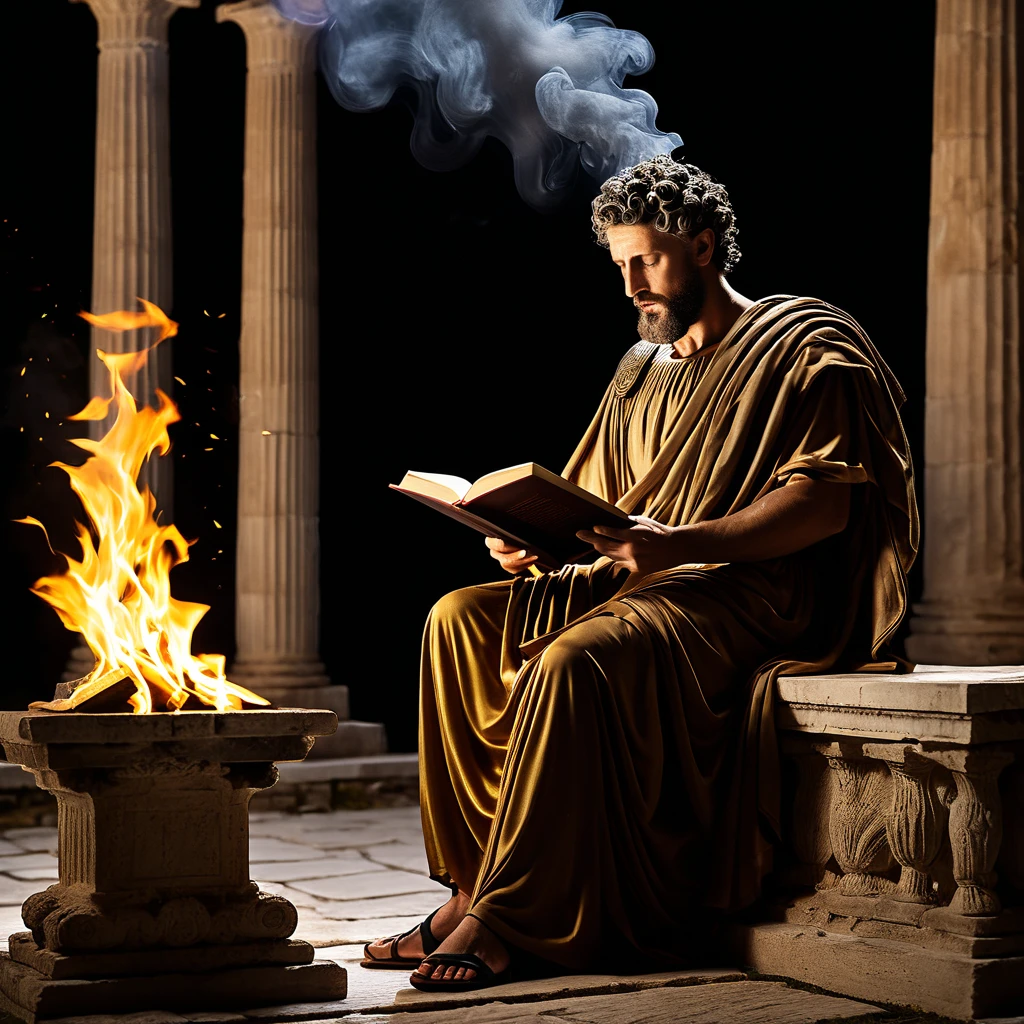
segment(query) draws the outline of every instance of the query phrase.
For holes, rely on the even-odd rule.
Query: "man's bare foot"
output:
[[[430,924],[430,930],[436,939],[444,939],[452,933],[465,916],[469,903],[469,896],[460,891],[451,897],[448,902],[438,909]],[[410,958],[424,955],[421,933],[418,928],[409,935],[400,940],[396,951],[397,955]],[[387,958],[391,956],[391,939],[377,939],[368,945],[369,952],[376,958]]]
[[[497,975],[507,967],[510,959],[507,951],[495,934],[476,918],[464,915],[461,922],[440,945],[435,953],[470,953],[480,957]],[[472,980],[478,973],[471,968],[438,965],[434,967],[428,964],[420,966],[414,974],[436,981],[445,980]]]

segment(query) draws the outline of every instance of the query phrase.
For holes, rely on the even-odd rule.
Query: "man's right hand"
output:
[[[527,569],[537,561],[537,556],[531,554],[523,548],[510,544],[501,538],[493,537],[488,537],[484,539],[492,557],[496,559],[506,571],[512,574],[516,574]]]

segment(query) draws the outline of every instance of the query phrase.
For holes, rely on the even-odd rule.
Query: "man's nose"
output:
[[[624,270],[624,283],[626,295],[632,299],[639,291],[645,290],[647,286],[645,275],[642,273],[642,269],[628,263]]]

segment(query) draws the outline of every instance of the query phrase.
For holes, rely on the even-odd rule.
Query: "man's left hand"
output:
[[[630,572],[644,575],[680,564],[680,536],[677,528],[671,527],[644,516],[632,515],[633,526],[627,529],[602,526],[595,526],[593,530],[582,530],[576,533],[578,538],[593,545],[596,551],[613,559],[616,564],[626,566]]]

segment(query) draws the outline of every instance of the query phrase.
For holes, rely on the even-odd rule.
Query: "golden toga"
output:
[[[775,295],[750,306],[714,350],[679,359],[673,347],[640,342],[628,351],[563,475],[628,511],[674,525],[718,518],[744,508],[797,473],[853,485],[850,520],[843,532],[789,556],[761,562],[677,567],[633,580],[603,557],[535,578],[526,575],[456,591],[437,602],[426,623],[422,658],[420,729],[422,823],[432,878],[473,893],[470,911],[510,946],[573,970],[620,965],[638,956],[668,964],[686,960],[685,925],[706,908],[739,909],[756,899],[779,831],[779,764],[771,709],[777,674],[864,668],[890,660],[887,643],[907,608],[906,575],[917,550],[919,531],[911,461],[898,410],[904,399],[899,385],[862,330],[846,313],[818,300]]]

